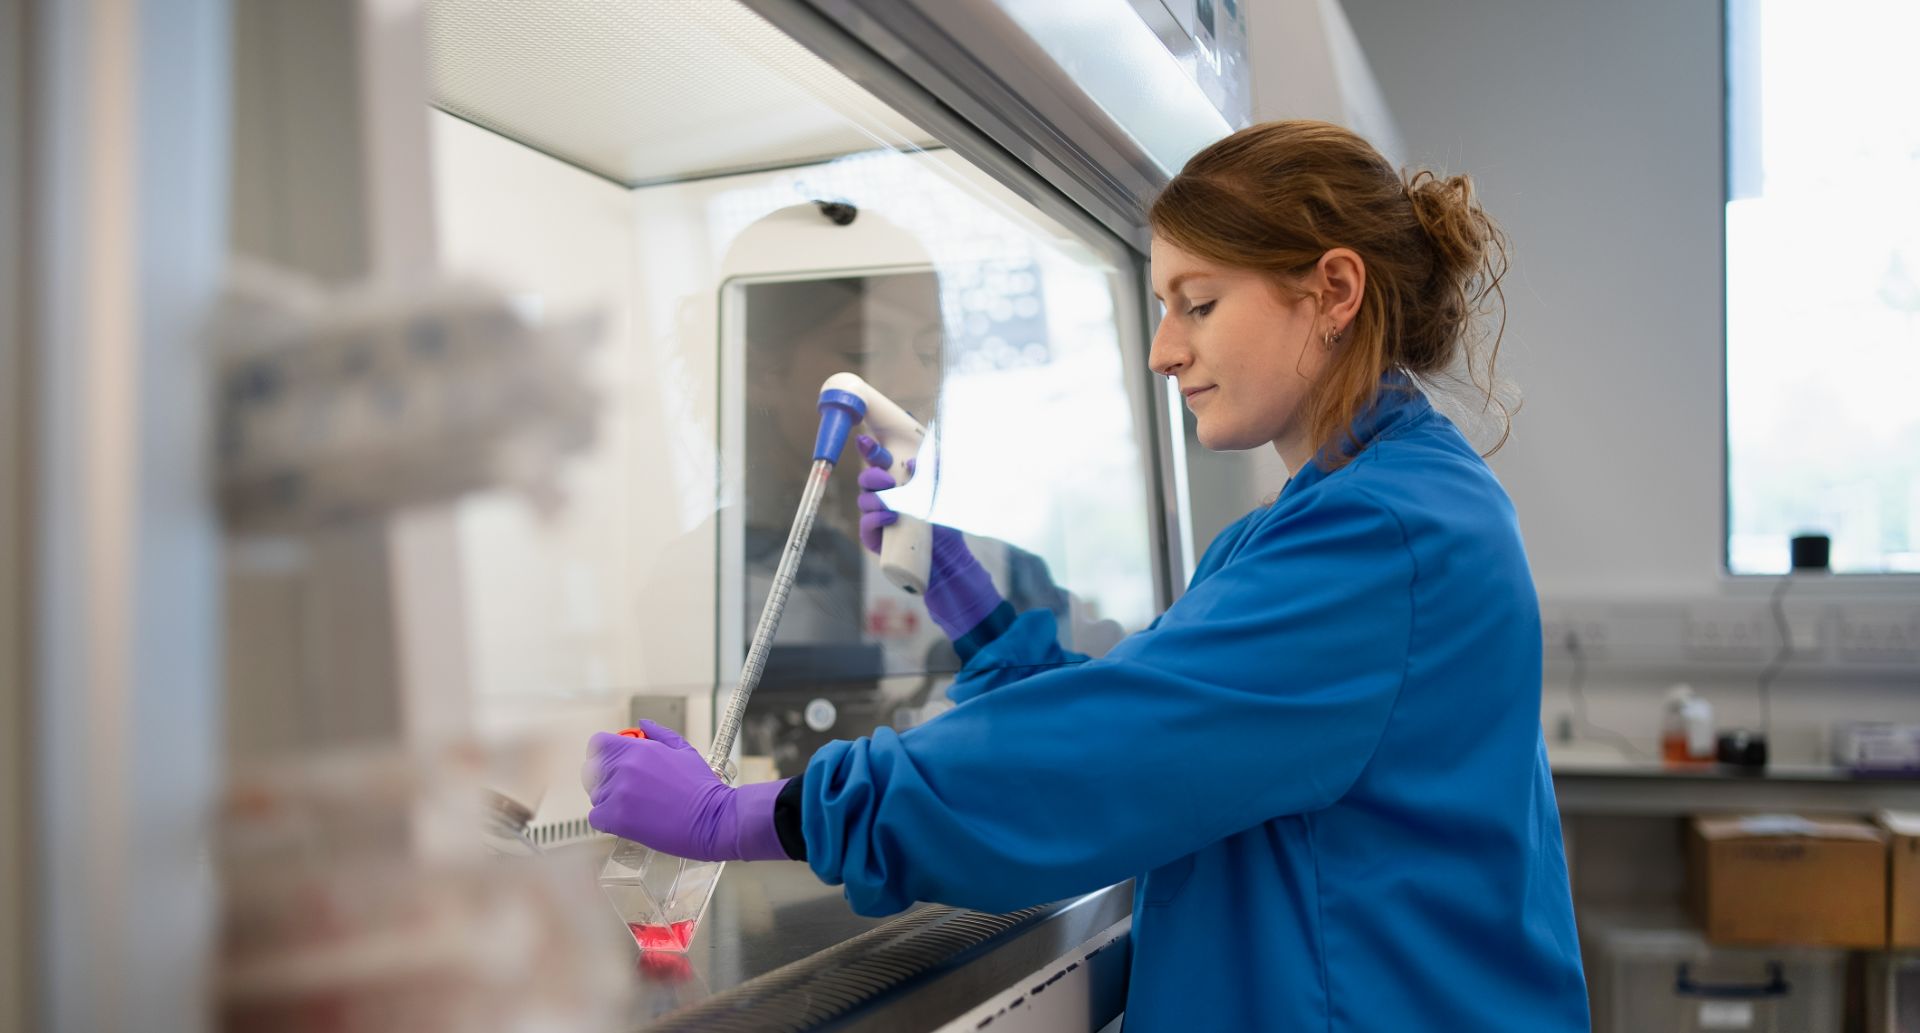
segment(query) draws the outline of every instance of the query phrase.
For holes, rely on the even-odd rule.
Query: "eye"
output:
[[[1197,318],[1206,316],[1211,313],[1217,303],[1216,301],[1209,301],[1209,302],[1192,306],[1188,310],[1189,314]]]

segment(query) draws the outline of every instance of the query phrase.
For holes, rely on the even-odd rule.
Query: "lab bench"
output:
[[[1684,832],[1688,817],[1698,814],[1777,813],[1870,815],[1881,810],[1920,810],[1920,778],[1859,777],[1827,765],[1777,763],[1755,774],[1714,765],[1685,769],[1593,749],[1554,749],[1549,753],[1576,910],[1683,907],[1687,894]]]
[[[1682,768],[1622,757],[1611,752],[1583,751],[1549,752],[1556,794],[1563,815],[1589,814],[1606,815],[1679,816],[1705,812],[1792,812],[1869,814],[1879,810],[1920,810],[1920,777],[1861,777],[1826,764],[1774,764],[1755,774],[1715,765]]]
[[[837,887],[824,886],[802,863],[729,864],[687,954],[636,951],[632,970],[636,988],[628,1028],[638,1033],[825,1030],[850,1031],[1071,1029],[1082,1023],[1089,1033],[1106,1025],[1123,1010],[1130,949],[1131,883],[1047,905],[997,915],[925,903],[885,920],[854,915]],[[626,938],[625,930],[609,916],[607,935]]]

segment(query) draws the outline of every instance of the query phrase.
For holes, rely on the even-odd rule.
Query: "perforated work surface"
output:
[[[435,103],[456,115],[628,185],[813,160],[873,148],[881,141],[927,145],[931,138],[756,15],[728,0],[431,0],[428,6],[431,89]]]

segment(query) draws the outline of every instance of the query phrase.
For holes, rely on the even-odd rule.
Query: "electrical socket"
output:
[[[1835,650],[1837,658],[1844,662],[1905,664],[1920,663],[1920,608],[1903,614],[1880,611],[1872,616],[1858,612],[1840,611],[1835,623]]]
[[[1685,659],[1705,661],[1761,661],[1771,658],[1778,649],[1777,634],[1770,617],[1761,616],[1744,619],[1716,618],[1690,614],[1684,627],[1682,642]]]
[[[1543,622],[1543,638],[1547,653],[1551,656],[1569,657],[1576,649],[1588,659],[1592,659],[1606,650],[1608,639],[1607,627],[1603,621],[1560,619]]]
[[[1555,607],[1542,609],[1542,633],[1545,655],[1550,663],[1573,660],[1576,649],[1581,658],[1590,661],[1604,659],[1608,651],[1611,637],[1607,620],[1591,608]]]
[[[1582,659],[1615,667],[1669,668],[1694,664],[1710,670],[1763,669],[1780,653],[1781,639],[1771,607],[1765,599],[1741,598],[1627,601],[1557,600],[1542,604],[1542,632],[1547,662],[1564,666],[1575,658],[1568,648],[1569,636],[1577,641]],[[1788,664],[1800,675],[1823,669],[1920,669],[1920,607],[1907,600],[1875,599],[1836,600],[1807,598],[1785,600],[1784,608],[1791,647]]]

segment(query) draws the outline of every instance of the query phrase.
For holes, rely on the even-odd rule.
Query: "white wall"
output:
[[[1369,139],[1390,161],[1402,161],[1401,139],[1392,112],[1339,0],[1259,0],[1247,3],[1249,55],[1254,119],[1313,118],[1349,126]]]
[[[1501,367],[1526,393],[1514,438],[1492,462],[1517,503],[1542,594],[1686,594],[1716,591],[1720,544],[1720,113],[1718,0],[1628,0],[1605,4],[1487,0],[1412,5],[1394,0],[1345,0],[1345,12],[1394,118],[1407,163],[1473,173],[1488,206],[1516,243]],[[1301,48],[1276,37],[1275,26],[1316,28],[1318,0],[1267,0],[1249,11],[1256,104],[1262,117],[1322,117],[1353,123],[1325,75],[1303,76]],[[1275,470],[1263,463],[1250,499],[1268,490]]]
[[[1518,382],[1526,401],[1510,443],[1491,463],[1516,502],[1549,622],[1568,623],[1586,600],[1606,600],[1593,626],[1615,641],[1591,652],[1587,694],[1594,719],[1651,744],[1664,685],[1685,678],[1706,688],[1726,727],[1756,720],[1757,676],[1772,648],[1750,649],[1742,662],[1691,662],[1682,631],[1691,604],[1707,604],[1726,621],[1763,613],[1770,584],[1730,584],[1722,574],[1722,38],[1719,0],[1625,0],[1604,4],[1518,0],[1455,0],[1446,4],[1345,0],[1345,9],[1397,123],[1409,163],[1471,173],[1514,245],[1502,372]],[[1920,670],[1891,664],[1867,669],[1838,660],[1829,623],[1819,662],[1798,661],[1781,676],[1774,694],[1775,753],[1788,759],[1819,760],[1828,723],[1846,719],[1920,720]],[[1567,653],[1551,650],[1544,715],[1550,730],[1569,709]],[[1797,628],[1837,617],[1830,585],[1795,589]],[[1883,583],[1850,591],[1875,596],[1882,615],[1915,603],[1920,586]]]
[[[1503,368],[1525,391],[1526,406],[1494,466],[1516,501],[1542,593],[1691,595],[1717,592],[1721,546],[1721,47],[1719,0],[1626,0],[1605,4],[1488,0],[1412,5],[1384,0],[1346,0],[1349,15],[1397,118],[1410,162],[1471,173],[1515,244]]]

